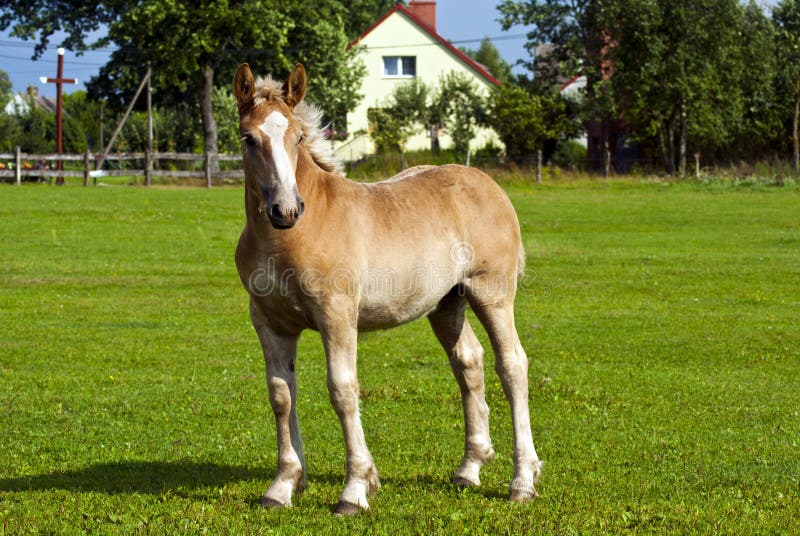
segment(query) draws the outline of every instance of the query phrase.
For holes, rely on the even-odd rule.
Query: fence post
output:
[[[15,176],[17,186],[21,185],[21,150],[20,146],[16,146],[15,151]]]
[[[84,156],[84,181],[83,186],[86,187],[89,185],[90,175],[90,154],[89,149],[86,149]]]
[[[151,186],[152,168],[153,170],[152,159],[152,154],[150,150],[146,148],[145,153],[145,186],[147,187]]]
[[[542,149],[538,149],[537,152],[536,181],[537,183],[541,183],[542,175],[542,160],[543,158]]]
[[[466,158],[466,166],[469,167],[470,165],[471,154],[469,149],[467,149]]]
[[[212,156],[210,152],[205,152],[205,173],[206,187],[210,189],[212,185],[211,176],[211,162]]]
[[[604,179],[608,179],[610,175],[610,165],[611,159],[610,150],[606,145],[604,152]]]

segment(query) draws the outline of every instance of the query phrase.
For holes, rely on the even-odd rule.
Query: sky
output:
[[[477,49],[481,39],[487,36],[491,38],[505,61],[514,66],[519,59],[528,60],[529,56],[525,48],[525,28],[513,27],[504,33],[497,19],[499,14],[496,8],[501,0],[437,0],[437,32],[458,46]],[[41,95],[55,96],[55,84],[41,84],[39,76],[56,77],[58,39],[51,39],[51,46],[38,61],[30,61],[35,43],[12,38],[6,32],[0,32],[0,68],[10,74],[14,93],[26,90],[29,84],[36,84]],[[64,78],[77,78],[80,82],[75,85],[64,84],[65,94],[85,87],[84,83],[98,73],[100,67],[106,63],[110,51],[91,51],[78,56],[67,50],[65,55]],[[774,5],[778,0],[759,0],[763,6]],[[518,73],[524,72],[523,68],[515,66],[514,71]]]

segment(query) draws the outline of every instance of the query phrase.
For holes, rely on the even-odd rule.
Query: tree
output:
[[[486,67],[493,76],[503,84],[507,84],[514,83],[515,78],[511,66],[501,56],[498,50],[494,45],[489,37],[484,37],[478,49],[474,50],[466,48],[461,48],[461,50],[477,62]]]
[[[347,15],[344,20],[347,38],[351,41],[360,35],[374,23],[385,13],[389,11],[397,2],[396,0],[349,0]]]
[[[500,20],[505,31],[517,25],[530,26],[525,47],[533,60],[526,62],[519,61],[539,78],[552,86],[558,76],[569,76],[581,72],[591,77],[600,71],[601,30],[597,25],[605,3],[614,3],[609,0],[503,0],[497,8],[501,15]],[[552,44],[552,51],[545,57],[536,57],[535,49],[542,44]]]
[[[0,113],[4,109],[6,105],[10,100],[13,97],[12,90],[13,85],[7,72],[1,69],[0,70]]]
[[[99,138],[99,103],[89,98],[85,90],[79,90],[63,96],[64,113],[65,152],[82,152],[88,148],[98,152],[103,150]]]
[[[457,154],[464,155],[469,151],[470,142],[474,139],[478,126],[485,118],[484,103],[471,79],[465,73],[449,72],[440,77],[438,90],[433,106],[441,115],[443,125],[452,137],[454,144],[454,149]]]
[[[39,35],[40,47],[47,42],[54,29],[66,32],[63,44],[80,50],[114,43],[118,47],[110,61],[89,84],[91,95],[106,97],[113,107],[127,101],[142,78],[148,62],[152,65],[154,89],[162,104],[182,102],[188,96],[197,101],[202,121],[205,151],[217,151],[217,135],[212,103],[212,89],[218,79],[227,85],[239,63],[246,61],[257,71],[285,77],[296,62],[305,62],[312,76],[308,99],[318,101],[331,119],[340,116],[358,102],[359,79],[365,72],[356,58],[357,49],[344,52],[347,42],[343,20],[349,13],[339,0],[301,0],[294,2],[279,0],[235,0],[220,2],[191,2],[187,0],[143,0],[136,2],[109,0],[78,9],[72,3],[44,0],[33,10],[26,1],[14,0],[3,4],[0,30],[17,21],[13,34],[22,37],[33,38]],[[108,27],[108,36],[94,43],[85,43],[89,31],[98,28],[101,23]]]
[[[371,133],[376,145],[397,150],[397,144],[378,143],[376,135],[381,138],[403,140],[399,147],[401,152],[408,138],[413,134],[415,129],[422,127],[430,133],[432,153],[438,152],[439,148],[438,130],[444,127],[453,139],[455,152],[466,155],[471,141],[475,136],[477,128],[483,121],[485,105],[476,88],[467,75],[455,72],[450,72],[441,76],[436,86],[430,86],[417,79],[397,85],[381,111],[371,111]]]
[[[36,105],[32,96],[26,95],[27,106],[14,116],[18,126],[17,135],[14,144],[19,146],[23,152],[34,153],[50,153],[55,151],[55,140],[53,134],[55,130],[55,114],[46,111]]]
[[[741,108],[738,123],[734,124],[733,141],[728,150],[736,155],[758,157],[781,145],[777,133],[782,131],[781,107],[777,105],[775,81],[780,72],[776,47],[777,38],[774,25],[762,8],[755,0],[751,0],[745,7],[740,38],[740,56],[737,62]]]
[[[396,86],[391,96],[390,103],[393,115],[400,121],[413,127],[414,124],[420,125],[431,134],[431,153],[438,153],[440,149],[439,138],[439,132],[443,124],[445,111],[441,106],[441,102],[433,100],[434,94],[434,88],[417,78],[410,81]]]
[[[398,152],[401,156],[401,167],[405,169],[405,145],[414,132],[414,123],[409,121],[407,117],[398,116],[390,106],[382,108],[370,108],[368,111],[369,133],[378,152]]]
[[[609,78],[614,98],[624,119],[640,139],[655,139],[660,147],[668,173],[685,173],[687,146],[714,148],[728,143],[741,114],[742,101],[738,78],[741,71],[741,57],[739,43],[743,11],[737,0],[623,0],[604,10],[602,23],[609,45],[604,48],[602,61],[612,66]]]
[[[6,152],[12,150],[14,146],[14,141],[17,137],[19,133],[19,127],[17,122],[13,116],[5,113],[5,107],[13,97],[12,90],[12,84],[7,72],[0,70],[0,151]]]
[[[518,86],[504,85],[496,89],[489,101],[486,123],[496,131],[506,147],[507,156],[520,162],[542,148],[548,139],[558,139],[571,129],[564,102],[555,95],[535,95]]]
[[[794,0],[783,0],[773,9],[773,19],[777,33],[777,47],[778,61],[781,66],[781,75],[778,80],[781,93],[794,100],[794,107],[792,125],[793,155],[793,165],[795,174],[800,173],[800,45],[800,4]]]

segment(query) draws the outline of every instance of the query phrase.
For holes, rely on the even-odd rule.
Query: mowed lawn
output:
[[[445,357],[424,319],[394,330],[363,335],[359,359],[364,429],[384,484],[369,513],[353,518],[337,519],[331,514],[344,480],[344,447],[338,422],[328,400],[323,351],[316,332],[303,335],[298,363],[300,416],[309,467],[309,488],[288,511],[264,511],[257,504],[276,468],[277,450],[260,349],[247,315],[247,298],[236,273],[232,254],[243,223],[243,190],[0,186],[0,525],[3,534],[52,533],[367,534],[692,533],[798,533],[800,526],[800,190],[795,186],[783,188],[617,181],[540,186],[511,185],[507,188],[520,216],[528,258],[527,274],[517,301],[517,325],[529,358],[534,442],[546,465],[537,500],[525,506],[505,501],[512,470],[510,416],[488,353],[486,366],[487,392],[497,459],[483,470],[481,489],[459,490],[448,483],[462,456],[463,428],[460,398]]]

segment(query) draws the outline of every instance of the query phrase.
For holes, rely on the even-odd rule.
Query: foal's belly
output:
[[[405,285],[388,278],[383,278],[363,287],[359,302],[358,315],[358,326],[359,330],[383,329],[410,322],[431,312],[456,283],[449,278],[444,279],[437,284],[432,284],[428,281],[407,281]]]

